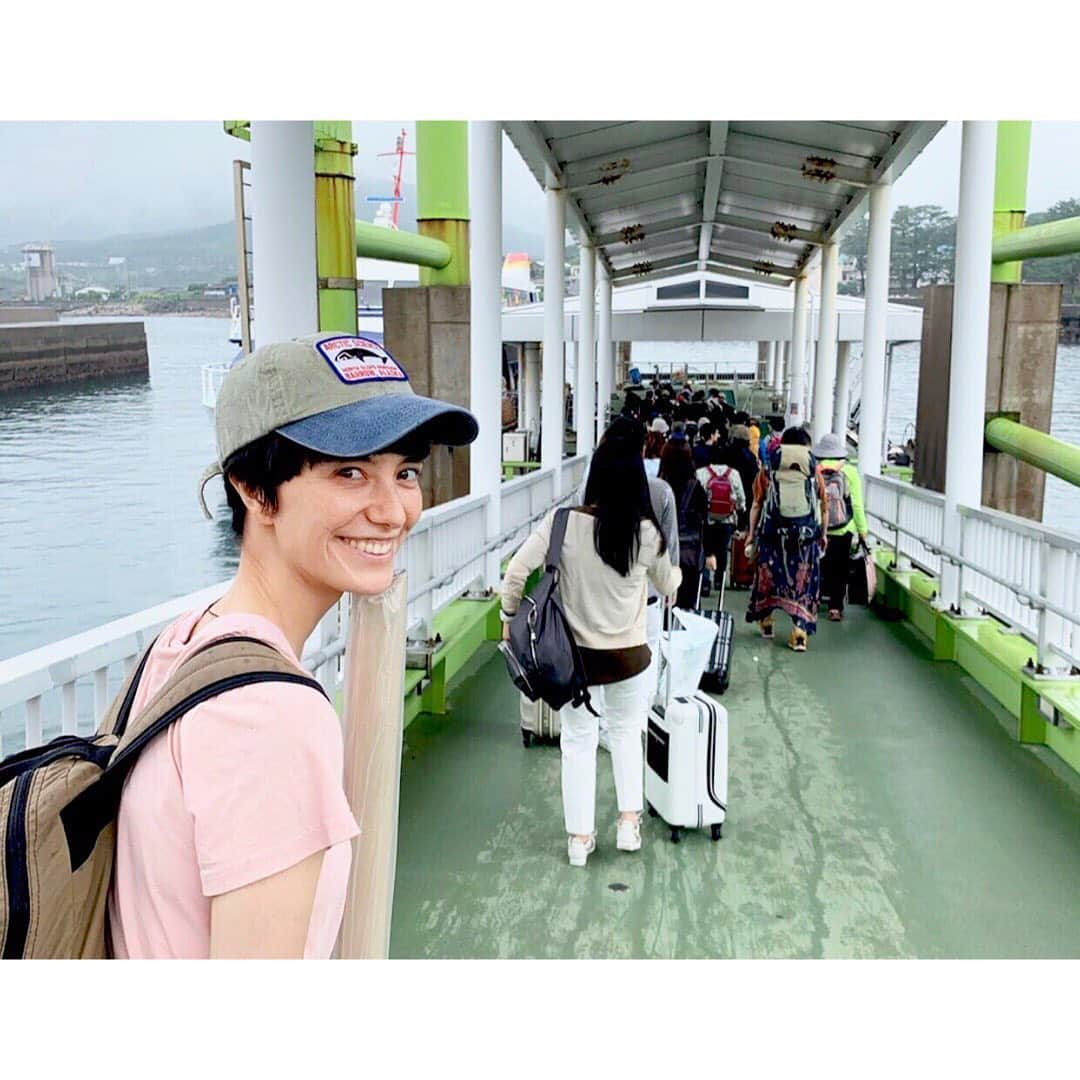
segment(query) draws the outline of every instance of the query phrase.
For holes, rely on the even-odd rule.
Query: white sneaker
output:
[[[641,846],[641,833],[640,820],[629,821],[619,818],[617,826],[617,840],[616,845],[618,850],[627,851],[639,851]]]
[[[588,855],[592,853],[596,847],[595,833],[585,842],[573,836],[568,836],[568,857],[570,866],[585,867]]]

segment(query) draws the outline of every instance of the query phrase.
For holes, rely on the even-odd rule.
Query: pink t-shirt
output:
[[[305,958],[329,958],[340,926],[351,857],[351,840],[359,831],[342,789],[343,743],[340,722],[332,706],[314,689],[298,684],[270,682],[236,688],[195,707],[143,750],[125,783],[119,811],[115,871],[108,903],[113,953],[118,958],[207,958],[210,946],[210,899],[286,869],[319,851],[325,851],[304,953]],[[192,610],[163,630],[147,663],[133,705],[134,713],[161,687],[187,655],[211,640],[236,634],[257,637],[278,649],[288,660],[299,663],[282,630],[264,617],[238,614],[211,619],[192,638],[192,630],[204,613]]]

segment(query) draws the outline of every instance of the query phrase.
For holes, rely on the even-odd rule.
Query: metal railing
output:
[[[222,594],[229,582],[217,584],[0,662],[0,757],[60,734],[93,732],[138,657],[161,630],[185,611],[207,606]],[[487,496],[467,496],[426,511],[402,547],[397,566],[409,574],[408,621],[411,633],[430,625],[431,616],[470,590],[484,584],[485,558],[494,550],[501,558],[516,549],[547,510],[574,497],[587,461],[581,455],[562,462],[562,495],[555,499],[552,470],[529,474],[501,485],[502,527],[499,537],[486,539]],[[332,694],[341,686],[349,617],[347,595],[325,616],[303,649],[303,663]]]
[[[908,563],[940,579],[945,564],[957,567],[957,592],[962,610],[974,609],[993,616],[1036,645],[1038,663],[1046,669],[1080,667],[1080,540],[1010,514],[985,508],[960,507],[959,550],[950,550],[945,543],[945,496],[887,478],[866,478],[865,506],[872,533],[892,548],[898,567]]]

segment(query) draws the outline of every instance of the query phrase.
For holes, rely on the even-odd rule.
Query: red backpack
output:
[[[718,471],[709,465],[709,479],[707,487],[709,498],[709,513],[711,518],[728,518],[735,512],[736,508],[731,479],[731,466],[725,466],[722,471]]]

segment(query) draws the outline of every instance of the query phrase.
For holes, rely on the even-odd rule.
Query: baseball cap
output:
[[[470,444],[478,434],[477,420],[466,408],[415,394],[405,372],[383,345],[364,336],[325,332],[259,347],[227,371],[215,404],[217,460],[204,471],[198,486],[199,501],[205,515],[210,518],[203,494],[206,482],[223,472],[224,463],[238,450],[273,431],[309,449],[334,457],[361,458],[386,448],[423,426],[432,443],[454,446]]]

